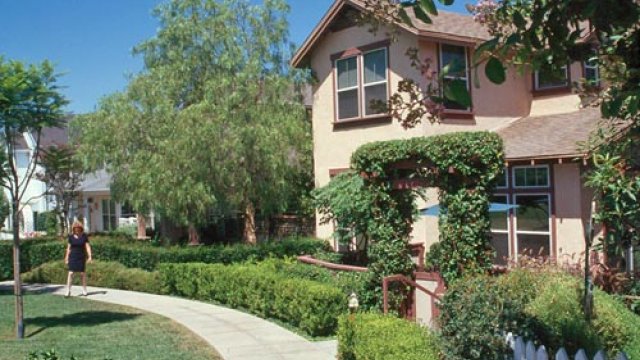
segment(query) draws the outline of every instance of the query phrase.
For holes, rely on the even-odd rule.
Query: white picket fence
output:
[[[556,352],[555,357],[550,358],[545,346],[536,347],[531,340],[525,342],[524,339],[518,336],[513,336],[510,332],[506,337],[508,343],[513,351],[513,357],[509,358],[509,360],[585,360],[591,360],[583,349],[581,349],[572,357],[570,357],[565,349],[561,348]],[[608,359],[605,351],[601,350],[596,353],[596,354],[593,360],[606,360]],[[619,352],[614,360],[629,360],[628,356],[623,352]]]

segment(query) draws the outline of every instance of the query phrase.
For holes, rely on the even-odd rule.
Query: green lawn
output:
[[[29,294],[24,297],[26,330],[24,341],[15,341],[14,330],[14,297],[10,292],[0,291],[0,360],[24,360],[30,352],[53,349],[66,360],[72,355],[80,360],[97,359],[103,360],[107,356],[114,360],[145,359],[222,359],[206,342],[183,327],[166,318],[131,308],[75,298],[68,298],[45,294]]]

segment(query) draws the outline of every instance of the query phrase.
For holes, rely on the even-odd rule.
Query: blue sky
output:
[[[127,74],[134,74],[142,68],[141,58],[130,55],[132,47],[155,34],[158,24],[151,15],[152,9],[163,0],[0,0],[0,55],[7,59],[15,59],[30,63],[39,62],[48,59],[56,64],[56,69],[64,75],[59,82],[65,87],[64,92],[71,102],[68,106],[68,112],[83,113],[92,111],[102,96],[124,89],[127,83]],[[334,0],[288,0],[292,10],[289,16],[291,40],[297,44],[301,44]],[[456,5],[447,9],[463,12],[463,1],[456,1]],[[257,3],[262,1],[252,0]]]

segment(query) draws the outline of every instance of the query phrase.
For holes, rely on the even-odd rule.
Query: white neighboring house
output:
[[[129,225],[137,225],[137,214],[128,207],[112,200],[110,190],[111,177],[106,171],[100,170],[86,175],[79,188],[78,198],[70,210],[70,221],[82,219],[87,232],[103,232],[112,231],[120,226]],[[23,204],[21,213],[20,230],[21,238],[34,237],[38,231],[36,223],[37,215],[55,209],[55,197],[45,195],[47,188],[45,183],[36,179],[35,174],[29,183],[22,200]],[[20,181],[26,176],[26,172],[35,149],[35,137],[29,133],[24,133],[16,145],[16,163]],[[59,128],[46,128],[42,131],[40,141],[40,149],[46,149],[52,146],[66,145],[69,139],[67,126]],[[11,217],[4,220],[4,231],[0,233],[0,239],[11,239]],[[43,171],[42,167],[38,165],[34,174]],[[6,197],[10,199],[9,191],[5,189]],[[153,217],[149,225],[153,226]]]
[[[34,175],[28,185],[21,202],[20,233],[22,237],[33,237],[36,233],[36,225],[35,221],[38,214],[51,210],[55,207],[53,200],[44,195],[46,192],[46,184],[36,179],[35,174],[43,170],[37,165]],[[22,137],[18,138],[15,151],[15,162],[17,169],[20,182],[24,179],[29,168],[35,150],[36,140],[32,133],[25,132]],[[67,141],[66,132],[62,129],[51,128],[43,130],[41,137],[40,144],[41,148]],[[12,224],[10,215],[4,222],[4,226],[3,231],[0,236],[4,239],[12,238],[11,231]],[[11,198],[9,190],[4,189],[6,197],[10,202]]]
[[[110,190],[111,176],[104,170],[99,170],[86,176],[80,187],[77,210],[75,212],[77,218],[81,213],[85,224],[85,228],[87,232],[101,232],[112,231],[121,226],[137,225],[137,214],[129,207],[124,204],[118,203],[111,198]]]

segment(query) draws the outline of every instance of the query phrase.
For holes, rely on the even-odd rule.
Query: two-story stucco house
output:
[[[506,81],[501,85],[494,85],[479,71],[479,88],[473,87],[470,66],[473,49],[482,42],[490,38],[486,31],[469,16],[442,11],[429,25],[414,19],[414,28],[402,26],[396,40],[392,41],[383,29],[374,34],[354,22],[354,15],[363,9],[359,0],[336,0],[291,60],[294,67],[311,68],[317,80],[313,88],[313,125],[315,180],[318,187],[326,185],[332,176],[349,167],[351,154],[361,145],[374,141],[426,136],[450,132],[487,130],[497,132],[504,139],[506,160],[504,177],[494,195],[494,201],[519,205],[509,213],[492,213],[493,227],[493,245],[498,252],[499,262],[507,257],[514,258],[526,251],[561,259],[566,256],[577,255],[584,250],[583,223],[589,217],[591,194],[584,186],[582,175],[587,164],[586,156],[576,143],[587,139],[590,132],[598,125],[600,111],[580,108],[580,98],[571,91],[571,83],[585,76],[597,81],[598,69],[585,64],[573,63],[552,72],[519,73],[514,69],[509,69]],[[472,97],[472,107],[465,109],[456,104],[449,104],[441,122],[433,125],[426,121],[411,129],[404,130],[398,122],[370,106],[370,100],[386,101],[403,78],[422,79],[420,72],[411,66],[411,61],[405,54],[410,47],[417,48],[421,59],[430,59],[437,69],[456,62],[461,68],[459,76],[466,81]],[[414,226],[412,242],[425,244],[426,248],[438,240],[437,217],[424,216]],[[317,223],[317,237],[330,239],[333,231],[332,226]],[[437,189],[428,189],[428,203],[420,205],[427,206],[437,203]]]

